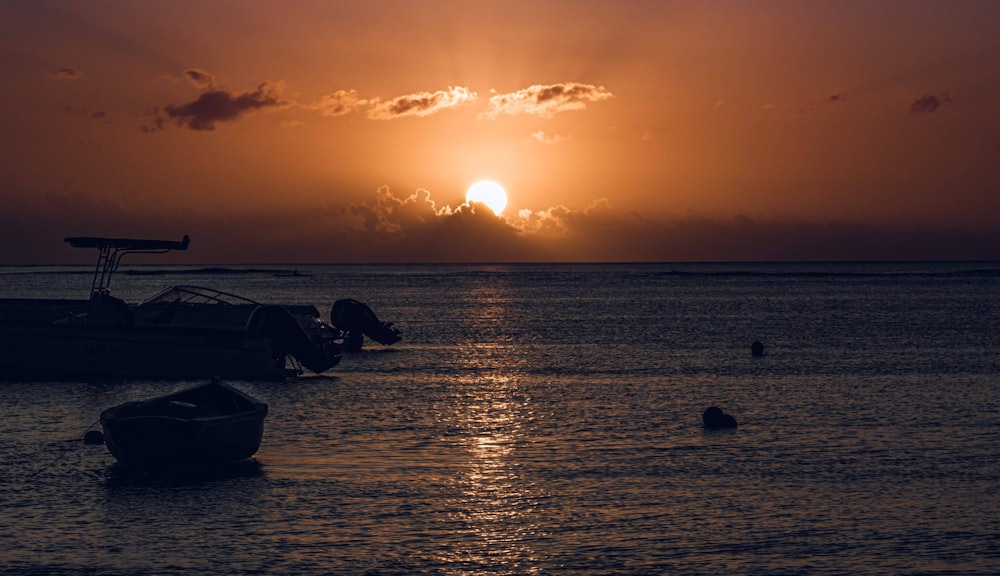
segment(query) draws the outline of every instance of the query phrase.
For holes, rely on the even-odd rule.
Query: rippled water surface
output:
[[[145,479],[117,466],[104,447],[78,441],[105,407],[170,391],[192,382],[0,382],[0,573],[205,574],[995,574],[1000,564],[1000,265],[992,263],[910,264],[415,266],[300,266],[310,277],[275,277],[273,268],[137,268],[142,274],[116,276],[116,294],[137,302],[172,284],[206,285],[269,301],[314,303],[326,313],[336,298],[357,297],[404,332],[404,340],[391,348],[370,344],[325,375],[284,382],[233,382],[271,407],[256,460],[209,475]],[[0,297],[81,297],[91,279],[85,268],[0,268]],[[699,415],[709,405],[719,405],[741,422],[736,431],[704,431]],[[757,338],[768,346],[764,358],[751,358],[748,345]]]

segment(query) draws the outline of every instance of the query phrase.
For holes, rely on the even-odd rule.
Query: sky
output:
[[[536,0],[112,1],[9,0],[0,3],[0,72],[6,80],[0,103],[0,264],[89,263],[95,255],[67,247],[67,235],[192,240],[183,261],[212,263],[723,261],[954,259],[1000,259],[1000,3],[993,0]],[[486,178],[505,187],[509,204],[499,216],[481,203],[465,201],[468,186]]]

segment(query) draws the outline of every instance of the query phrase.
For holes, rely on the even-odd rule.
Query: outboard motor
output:
[[[381,322],[370,308],[365,304],[353,299],[342,299],[336,301],[331,310],[331,324],[345,333],[345,346],[350,351],[360,350],[364,335],[383,345],[391,345],[401,340],[401,332],[392,326],[392,322]]]
[[[316,373],[321,373],[337,365],[341,359],[340,344],[331,340],[312,340],[289,311],[282,306],[259,306],[252,314],[247,324],[248,331],[271,339],[278,348],[292,356],[308,369]]]

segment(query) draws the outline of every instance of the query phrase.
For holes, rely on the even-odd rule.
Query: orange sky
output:
[[[628,261],[1000,258],[1000,65],[1000,1],[977,1],[673,1],[665,0],[449,1],[197,1],[143,2],[88,0],[0,2],[0,69],[7,80],[0,105],[0,263],[90,262],[93,254],[77,254],[61,241],[70,234],[193,239],[187,258],[193,262]],[[506,187],[510,202],[502,216],[464,203],[467,186],[486,177]]]

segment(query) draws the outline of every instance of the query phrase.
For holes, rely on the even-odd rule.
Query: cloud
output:
[[[412,230],[438,217],[449,215],[453,210],[448,206],[438,208],[435,202],[430,199],[430,192],[420,188],[413,194],[404,198],[397,198],[386,185],[377,189],[374,203],[353,204],[333,211],[342,217],[346,229],[358,232],[369,232],[393,235],[405,234],[408,229]]]
[[[667,220],[653,220],[635,211],[620,211],[603,198],[580,210],[558,205],[538,211],[524,210],[509,218],[464,204],[455,209],[437,206],[426,189],[404,198],[397,197],[385,186],[377,191],[375,201],[327,211],[325,225],[338,238],[329,245],[348,245],[359,248],[347,257],[355,261],[410,262],[647,261],[751,261],[940,258],[989,258],[1000,256],[997,243],[982,243],[1000,237],[1000,229],[981,231],[899,229],[854,223],[761,221],[743,216],[726,221],[695,217]]]
[[[456,208],[436,203],[428,190],[420,189],[405,197],[396,196],[386,185],[376,191],[374,201],[327,208],[312,213],[322,216],[322,231],[314,241],[318,245],[353,247],[342,256],[348,261],[365,262],[458,262],[526,260],[530,258],[517,228],[505,219],[494,214],[491,210],[463,203]]]
[[[337,90],[321,97],[319,101],[305,107],[307,108],[318,111],[325,116],[342,116],[350,113],[366,105],[367,101],[359,97],[357,91],[353,90]]]
[[[459,86],[433,92],[421,92],[397,97],[385,102],[374,100],[368,114],[369,118],[379,120],[389,120],[409,116],[424,117],[446,109],[473,102],[477,99],[477,94],[466,87]]]
[[[242,93],[236,93],[215,87],[215,77],[201,68],[190,68],[183,71],[183,78],[195,87],[204,90],[197,100],[184,104],[173,104],[154,110],[153,124],[142,129],[147,132],[159,130],[172,123],[195,130],[214,130],[217,122],[235,120],[252,111],[267,108],[277,108],[293,105],[331,117],[345,116],[366,109],[366,117],[373,120],[390,120],[406,117],[425,117],[451,108],[474,103],[479,99],[477,93],[465,86],[451,86],[446,90],[414,92],[387,100],[362,98],[358,91],[341,89],[329,92],[310,104],[293,103],[282,99],[283,84],[263,82],[255,90]],[[537,85],[509,94],[495,95],[489,99],[489,110],[482,116],[493,118],[500,114],[529,114],[550,118],[561,111],[585,109],[587,103],[610,99],[613,95],[602,87],[576,83]],[[552,144],[560,142],[565,136],[537,131],[530,136],[541,143]]]
[[[249,113],[258,110],[279,108],[288,105],[287,101],[282,99],[283,83],[262,82],[253,91],[233,93],[217,89],[211,89],[204,92],[194,101],[178,105],[168,105],[153,112],[155,119],[152,126],[144,128],[145,132],[163,129],[167,123],[175,123],[180,126],[199,131],[213,131],[217,122],[236,120]]]
[[[910,106],[910,115],[930,114],[935,112],[942,106],[952,102],[951,98],[948,92],[943,92],[938,95],[923,95],[912,102]]]
[[[213,76],[204,70],[196,68],[192,68],[184,70],[183,75],[193,86],[199,89],[206,89],[214,87],[215,80]]]
[[[194,243],[188,252],[157,256],[153,262],[244,263],[437,262],[611,262],[885,260],[927,259],[1000,260],[1000,228],[973,230],[888,227],[845,222],[796,222],[762,221],[744,217],[722,220],[694,217],[660,221],[634,211],[620,211],[603,199],[581,210],[558,205],[540,210],[524,210],[509,219],[473,205],[441,206],[433,200],[430,192],[422,189],[401,197],[383,185],[370,200],[347,205],[275,205],[259,212],[231,213],[170,212],[145,208],[142,202],[124,203],[83,193],[10,195],[0,216],[0,264],[75,263],[92,264],[92,252],[69,249],[61,239],[75,234],[121,237],[177,238],[189,233]]]
[[[838,92],[833,94],[826,98],[820,101],[809,102],[798,107],[798,114],[802,115],[811,113],[816,111],[822,106],[826,106],[844,104],[848,102],[849,98],[847,94],[842,92]]]
[[[559,134],[548,134],[541,130],[532,133],[531,138],[536,141],[548,145],[553,145],[563,141],[564,137]]]
[[[516,92],[494,95],[489,100],[489,109],[483,116],[493,119],[502,114],[514,115],[525,114],[551,118],[559,112],[585,109],[587,103],[611,99],[614,95],[603,87],[586,84],[568,82],[548,85],[534,85]]]

